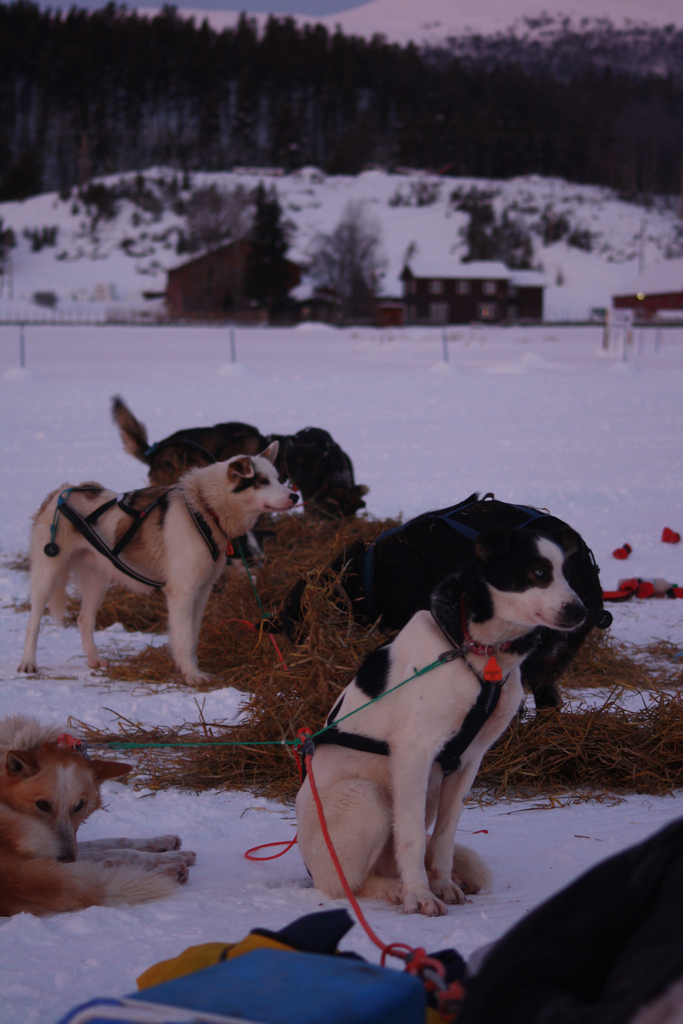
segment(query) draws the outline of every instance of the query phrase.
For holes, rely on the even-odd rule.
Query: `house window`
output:
[[[441,280],[435,279],[429,281],[428,288],[429,294],[434,295],[438,295],[443,294],[444,290],[444,282]]]
[[[407,310],[407,322],[413,323],[417,321],[417,308],[415,304],[408,304],[406,308]]]
[[[404,286],[405,290],[404,295],[415,295],[417,291],[417,282],[413,279],[409,279],[404,282]]]
[[[433,322],[442,323],[447,322],[449,310],[448,303],[430,303],[428,309],[428,316],[430,321]]]
[[[516,298],[518,295],[518,290],[516,286],[509,284],[508,287],[508,296],[511,298]]]
[[[467,280],[456,280],[455,285],[456,295],[469,295],[471,292],[471,282]]]
[[[508,307],[508,320],[516,320],[519,314],[517,305],[511,303]]]
[[[477,316],[479,320],[487,321],[496,320],[498,316],[498,305],[494,302],[483,302],[478,304],[477,311]]]
[[[487,296],[495,296],[497,293],[497,282],[493,281],[484,281],[482,287],[482,293]]]

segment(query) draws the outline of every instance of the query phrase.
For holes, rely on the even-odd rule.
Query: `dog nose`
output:
[[[574,628],[579,626],[584,620],[586,616],[586,609],[582,602],[577,599],[564,605],[562,609],[562,619],[564,624],[569,628]]]
[[[294,505],[298,502],[299,496],[298,494],[294,492],[290,492],[290,497],[289,495],[290,502],[293,506]]]

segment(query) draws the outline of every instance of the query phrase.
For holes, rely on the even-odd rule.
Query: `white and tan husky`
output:
[[[166,897],[188,878],[188,869],[196,860],[194,852],[180,850],[181,842],[178,836],[169,835],[146,839],[115,838],[78,843],[76,835],[81,824],[101,806],[100,783],[127,774],[132,766],[118,762],[88,758],[78,751],[85,746],[57,726],[45,725],[28,716],[14,715],[0,720],[0,918],[27,911],[38,915],[82,909],[89,906],[134,903]]]
[[[175,660],[187,682],[201,682],[210,678],[198,668],[196,652],[200,627],[210,591],[225,568],[230,539],[249,531],[261,513],[289,510],[299,497],[279,481],[273,465],[279,445],[275,441],[261,455],[236,457],[188,472],[174,487],[149,487],[120,496],[92,481],[75,487],[66,484],[50,494],[34,517],[31,540],[31,610],[19,672],[37,672],[36,649],[41,619],[46,606],[57,620],[64,618],[67,582],[72,577],[82,598],[78,622],[84,651],[90,668],[105,667],[94,641],[95,616],[112,582],[138,593],[151,593],[155,585],[163,588],[168,607],[170,646]],[[116,557],[114,562],[98,546]],[[124,547],[117,548],[128,537]]]

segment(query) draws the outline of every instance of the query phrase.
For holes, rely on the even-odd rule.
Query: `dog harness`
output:
[[[81,515],[67,500],[72,492],[86,492],[94,489],[86,487],[72,487],[62,492],[58,497],[56,510],[50,530],[51,539],[43,550],[48,557],[55,557],[59,552],[59,547],[55,542],[58,518],[60,512],[96,550],[110,561],[119,571],[144,585],[159,589],[164,587],[165,583],[148,578],[123,562],[118,556],[133,538],[149,513],[164,500],[169,492],[167,491],[141,510],[135,509],[129,502],[130,495],[136,492],[127,492],[106,501],[86,516]],[[108,547],[93,527],[100,517],[114,505],[118,505],[120,509],[132,518],[132,523],[112,549]],[[196,527],[206,544],[215,563],[220,556],[220,549],[214,540],[210,526],[199,512],[191,507],[185,498],[185,505]],[[232,546],[228,540],[228,554],[232,553]]]
[[[493,713],[499,700],[502,687],[507,678],[495,681],[482,677],[466,662],[480,684],[480,689],[477,699],[468,712],[460,729],[443,747],[434,760],[441,766],[444,776],[450,775],[459,768],[462,756]],[[341,731],[336,725],[313,737],[314,746],[332,744],[364,752],[388,756],[391,752],[389,742],[358,734]],[[471,637],[466,627],[465,606],[461,599],[460,616],[464,642],[460,645],[454,644],[452,648],[439,655],[437,662],[446,663],[470,654],[480,656],[491,655],[496,651],[508,652],[514,645],[515,640],[493,645],[481,645]],[[341,709],[342,701],[338,701],[327,722],[333,722]]]
[[[478,677],[480,684],[479,695],[466,716],[461,728],[442,748],[435,758],[435,762],[441,766],[444,776],[450,775],[459,768],[462,756],[495,710],[500,697],[502,683],[483,680]],[[331,727],[313,738],[314,746],[332,744],[363,752],[388,756],[391,752],[389,742],[358,734],[342,731],[336,727]],[[465,652],[448,651],[438,659],[444,662],[463,656]]]

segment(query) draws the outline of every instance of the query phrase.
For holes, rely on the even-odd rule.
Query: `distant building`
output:
[[[168,312],[172,317],[198,319],[229,319],[258,321],[266,319],[266,311],[259,308],[245,296],[245,281],[248,262],[254,243],[245,239],[240,239],[204,253],[169,271],[166,292],[166,303]],[[289,289],[293,288],[300,282],[301,272],[299,266],[286,260],[290,280]]]
[[[406,317],[406,308],[403,302],[386,299],[379,301],[375,307],[375,322],[376,326],[382,328],[399,327],[404,326]]]
[[[504,263],[497,261],[476,261],[460,263],[451,260],[429,261],[418,256],[407,261],[401,274],[407,323],[446,324],[480,322],[539,321],[543,319],[543,290],[546,285],[544,276],[536,271],[510,269]]]
[[[653,320],[679,316],[683,319],[683,260],[670,260],[649,269],[633,281],[627,283],[619,294],[613,295],[612,304],[614,309],[632,309],[636,320]]]

